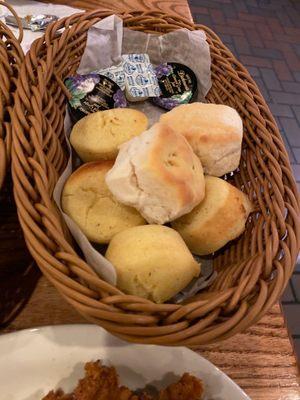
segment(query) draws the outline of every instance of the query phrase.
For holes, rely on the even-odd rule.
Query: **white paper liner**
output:
[[[205,97],[211,86],[210,66],[211,62],[209,50],[204,31],[190,31],[186,29],[182,29],[160,36],[124,29],[122,20],[118,17],[113,15],[102,20],[89,29],[86,47],[77,73],[82,74],[119,64],[121,60],[121,54],[138,53],[147,53],[154,66],[163,62],[177,62],[186,65],[192,69],[197,77],[198,83],[198,94],[197,101],[204,101]],[[87,262],[92,266],[100,277],[111,284],[116,285],[116,272],[114,266],[99,252],[93,246],[82,232],[75,222],[64,213],[61,208],[61,195],[65,182],[72,172],[72,156],[71,147],[68,139],[72,128],[70,118],[67,112],[65,120],[65,133],[70,155],[67,166],[57,183],[53,195],[54,199],[62,214],[71,233],[83,252]],[[160,115],[165,111],[156,106],[152,105],[150,101],[129,105],[133,108],[142,110],[148,116],[150,125],[157,121]],[[206,274],[191,283],[180,295],[176,301],[180,301],[194,294],[211,280],[212,274]]]

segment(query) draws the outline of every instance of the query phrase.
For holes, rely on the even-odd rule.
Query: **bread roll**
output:
[[[63,190],[61,202],[63,211],[75,222],[87,237],[90,241],[98,243],[108,243],[114,234],[133,226],[144,224],[145,222],[139,213],[133,208],[128,207],[116,201],[106,186],[104,178],[106,173],[113,165],[112,161],[101,161],[84,164],[71,175],[66,182]]]
[[[172,227],[178,231],[183,238],[190,250],[197,255],[207,255],[221,248],[228,242],[238,237],[244,231],[247,218],[252,210],[252,206],[250,201],[246,195],[238,189],[222,179],[215,177],[205,176],[206,194],[205,199],[190,213],[180,218],[172,223]]]
[[[182,239],[178,233],[172,229],[168,227],[157,225],[145,225],[127,229],[114,236],[109,245],[105,257],[115,266],[117,274],[117,286],[123,291],[128,294],[135,295],[151,300],[157,303],[161,303],[172,297],[184,288],[193,278],[198,276],[200,272],[200,266],[195,260]]]
[[[204,179],[201,163],[184,137],[174,132],[164,124],[157,123],[141,135],[132,139],[121,146],[120,151],[113,167],[106,176],[106,182],[110,190],[119,201],[136,208],[149,223],[163,224],[191,211],[204,197],[205,192]]]
[[[123,143],[135,136],[140,134],[148,128],[148,120],[145,114],[137,110],[125,108],[110,109],[112,110],[99,111],[88,115],[77,122],[73,128],[70,137],[70,141],[73,147],[83,162],[103,160],[111,160],[115,159],[118,153],[118,147]]]
[[[179,106],[161,116],[160,121],[166,124],[178,133],[184,135],[201,161],[205,174],[216,176],[221,176],[236,169],[240,162],[242,138],[243,134],[243,125],[242,120],[236,110],[226,105],[221,105],[201,103],[196,103],[198,102]]]

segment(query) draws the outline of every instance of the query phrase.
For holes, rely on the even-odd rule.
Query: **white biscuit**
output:
[[[106,176],[107,185],[116,198],[121,202],[136,208],[149,223],[163,224],[189,212],[204,198],[205,190],[204,178],[201,163],[184,137],[176,133],[164,124],[157,123],[141,135],[132,139],[121,146],[120,151],[113,167]]]
[[[179,106],[161,116],[160,121],[166,124],[178,133],[184,135],[201,161],[205,174],[216,176],[221,176],[236,169],[240,161],[243,132],[243,125],[242,120],[237,111],[229,106],[198,102]]]

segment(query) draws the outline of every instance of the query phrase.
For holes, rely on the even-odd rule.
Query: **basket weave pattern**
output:
[[[7,7],[17,20],[19,24],[19,36],[17,39],[9,28],[0,20],[0,190],[4,181],[7,165],[10,160],[11,144],[11,130],[10,117],[12,110],[12,93],[14,89],[20,64],[23,58],[23,53],[20,44],[23,35],[23,31],[19,20],[11,6],[4,2],[0,1],[0,5]]]
[[[20,221],[29,250],[42,271],[69,303],[89,321],[100,325],[125,340],[143,343],[196,346],[227,338],[245,329],[257,321],[278,299],[290,278],[299,247],[299,200],[296,186],[284,145],[273,117],[250,75],[212,31],[202,25],[194,25],[185,19],[156,12],[134,12],[121,14],[126,27],[152,33],[164,33],[180,28],[205,30],[210,47],[212,62],[212,87],[207,97],[208,102],[228,104],[238,110],[244,122],[244,142],[239,172],[228,178],[238,187],[249,195],[256,206],[256,211],[252,216],[242,237],[229,245],[215,257],[214,264],[219,273],[217,279],[209,290],[190,299],[184,304],[155,304],[145,299],[124,294],[116,288],[101,280],[92,269],[80,256],[52,200],[53,188],[66,163],[67,158],[63,127],[67,93],[63,84],[64,78],[75,72],[85,47],[87,31],[92,25],[112,12],[98,10],[62,19],[49,27],[44,36],[34,42],[21,68],[12,119],[13,129],[12,169],[15,195]]]

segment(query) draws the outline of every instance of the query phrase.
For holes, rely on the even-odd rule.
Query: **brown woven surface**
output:
[[[211,50],[213,86],[207,97],[207,101],[227,104],[237,109],[244,121],[244,142],[239,174],[234,174],[233,183],[247,193],[256,205],[257,212],[252,216],[242,237],[224,249],[215,259],[215,265],[219,272],[218,278],[208,292],[202,293],[184,305],[166,304],[158,305],[144,299],[123,294],[116,288],[99,279],[93,270],[80,256],[75,249],[52,199],[53,188],[65,165],[66,157],[63,139],[63,123],[66,99],[62,82],[65,77],[75,72],[85,47],[86,35],[89,27],[111,12],[95,11],[62,19],[48,28],[44,37],[34,42],[21,68],[12,120],[13,132],[12,168],[15,196],[19,217],[29,250],[42,271],[66,299],[71,304],[88,320],[98,324],[124,339],[135,342],[194,346],[226,338],[245,329],[260,319],[281,295],[292,272],[299,247],[299,198],[286,151],[274,119],[254,82],[248,73],[214,33],[204,26],[193,25],[187,20],[157,12],[142,13],[134,12],[122,14],[125,25],[133,29],[154,33],[166,32],[183,27],[205,30]]]
[[[23,57],[23,53],[20,44],[22,40],[23,32],[20,22],[12,7],[8,4],[6,2],[0,1],[0,5],[7,7],[12,14],[16,17],[19,24],[19,36],[17,39],[9,28],[0,20],[0,190],[4,181],[7,163],[10,161],[11,141],[11,133],[10,114],[12,110],[12,93],[14,89],[19,67]]]

